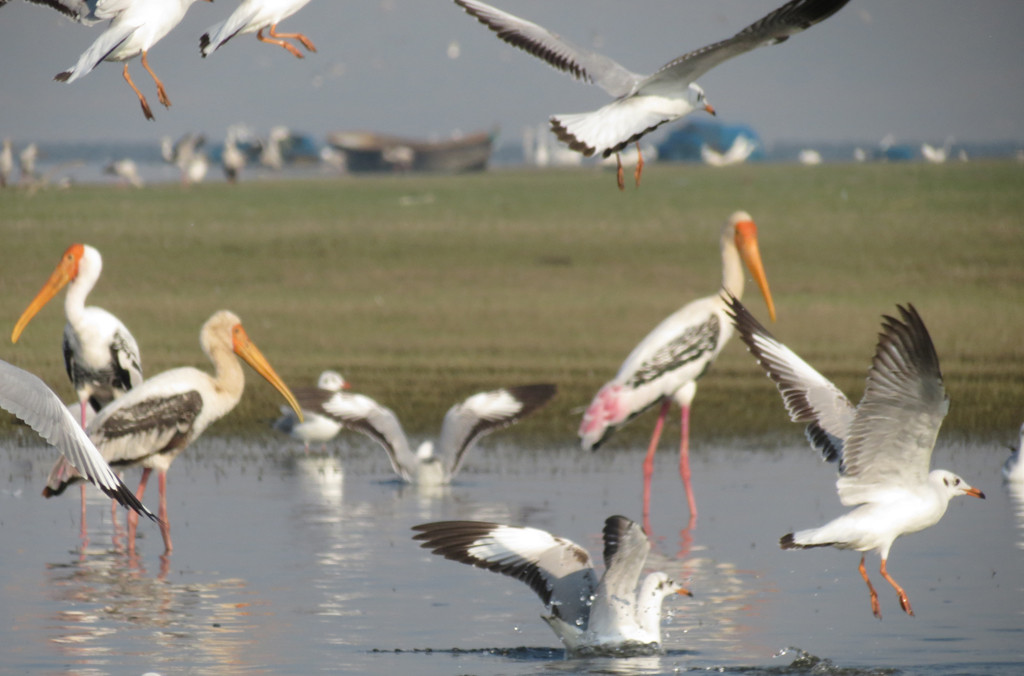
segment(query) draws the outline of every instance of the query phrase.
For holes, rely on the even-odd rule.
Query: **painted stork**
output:
[[[649,76],[634,73],[609,58],[577,45],[536,24],[507,13],[477,0],[453,0],[458,5],[509,44],[529,53],[581,81],[598,85],[614,98],[613,102],[596,111],[581,114],[555,115],[550,118],[551,131],[570,148],[588,157],[596,153],[605,158],[618,153],[630,144],[637,143],[638,159],[634,180],[639,184],[644,162],[637,141],[650,132],[699,108],[715,114],[696,79],[723,62],[759,47],[777,44],[826,19],[843,7],[849,0],[791,0],[729,38],[703,47],[674,59]],[[623,188],[622,164],[619,160],[617,177],[619,188]]]
[[[34,375],[0,359],[0,407],[10,412],[22,420],[62,454],[66,462],[108,496],[123,506],[156,520],[156,516],[149,511],[113,471],[69,410],[43,381]]]
[[[342,430],[342,424],[327,416],[316,412],[322,404],[329,400],[335,393],[350,389],[350,384],[335,370],[325,370],[320,375],[315,388],[298,388],[294,390],[297,399],[304,403],[302,411],[304,420],[300,421],[293,410],[285,405],[280,407],[281,415],[272,425],[273,429],[304,443],[304,450],[308,455],[310,442],[321,442],[326,453],[326,442],[334,438]]]
[[[173,369],[152,377],[102,410],[86,430],[105,459],[113,468],[142,467],[142,478],[136,494],[141,500],[151,471],[157,469],[160,501],[158,512],[166,554],[172,550],[166,499],[166,473],[175,457],[199,436],[212,423],[230,412],[240,400],[244,387],[244,372],[236,355],[246,362],[277,389],[300,416],[298,401],[247,335],[238,316],[228,311],[219,311],[206,321],[200,332],[200,345],[214,367],[214,376],[189,366]],[[65,462],[58,462],[52,470],[43,494],[47,497],[60,494],[68,484],[81,479]],[[134,537],[137,518],[129,518],[129,551],[134,552]]]
[[[938,432],[949,405],[934,345],[921,318],[913,305],[897,306],[901,318],[885,316],[863,397],[856,409],[836,386],[776,339],[734,297],[729,300],[730,313],[744,342],[778,388],[793,422],[807,422],[807,439],[827,460],[839,462],[838,494],[842,505],[857,507],[823,526],[787,534],[780,539],[781,549],[802,549],[827,546],[864,552],[875,550],[881,557],[880,573],[897,592],[901,608],[909,615],[914,614],[905,591],[887,572],[886,563],[891,546],[899,535],[916,532],[939,523],[951,499],[962,494],[983,499],[985,494],[948,470],[928,470]],[[868,577],[863,553],[858,570],[869,588],[873,615],[882,618],[877,594]]]
[[[143,381],[139,350],[136,340],[120,320],[109,312],[97,307],[85,306],[85,300],[97,282],[102,270],[102,256],[91,246],[75,243],[65,251],[58,265],[42,288],[21,315],[11,335],[12,342],[16,343],[32,318],[64,287],[68,287],[65,299],[65,313],[67,321],[64,329],[62,347],[67,372],[82,406],[81,423],[85,428],[85,407],[87,403],[95,412]]]
[[[595,450],[619,428],[647,409],[660,403],[661,407],[644,463],[644,517],[649,516],[650,488],[655,454],[666,416],[673,400],[681,406],[681,433],[679,471],[685,488],[692,521],[698,513],[691,485],[689,462],[689,429],[690,407],[696,392],[697,380],[706,373],[733,333],[723,299],[716,294],[689,303],[665,319],[636,346],[623,363],[615,377],[600,389],[585,412],[578,432],[583,450]],[[774,320],[775,310],[759,252],[756,227],[749,213],[738,211],[731,216],[722,230],[720,244],[723,269],[722,288],[740,298],[745,284],[744,263],[753,276],[765,299],[770,315]]]
[[[549,384],[533,384],[477,393],[451,407],[445,415],[437,448],[432,441],[423,442],[414,454],[398,419],[392,410],[363,395],[338,392],[317,407],[313,402],[308,402],[311,409],[325,414],[346,428],[365,434],[380,443],[387,453],[393,469],[405,482],[428,486],[448,485],[460,469],[466,454],[481,437],[514,423],[546,404],[556,394],[556,386]]]
[[[302,53],[285,39],[296,39],[307,51],[317,52],[311,40],[301,33],[276,33],[277,24],[303,8],[311,0],[243,0],[237,9],[231,14],[227,20],[210,27],[200,38],[200,50],[204,58],[212,53],[236,35],[256,32],[258,40],[283,47],[297,58],[305,58]],[[269,28],[268,37],[264,37],[263,32]]]
[[[198,0],[163,0],[156,2],[145,0],[28,0],[34,3],[52,7],[73,20],[86,25],[91,25],[110,19],[109,26],[81,56],[75,66],[56,75],[54,80],[70,83],[88,74],[102,61],[124,62],[123,77],[138,98],[146,119],[154,119],[150,106],[129,75],[127,61],[141,54],[141,63],[156,83],[159,100],[166,108],[171,105],[163,85],[148,64],[148,51],[181,22],[190,6]]]
[[[611,516],[606,520],[603,532],[605,571],[599,580],[588,552],[574,542],[539,529],[473,521],[451,521],[422,524],[412,527],[421,546],[444,558],[500,573],[526,582],[541,598],[550,614],[543,617],[572,656],[633,656],[661,652],[661,613],[663,601],[670,594],[692,594],[663,572],[650,573],[637,590],[651,544],[640,526],[623,516]]]

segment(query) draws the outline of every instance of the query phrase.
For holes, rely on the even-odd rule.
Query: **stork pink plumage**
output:
[[[680,474],[685,488],[692,520],[696,517],[697,509],[691,485],[689,462],[689,424],[690,406],[695,395],[697,380],[704,375],[733,333],[732,325],[726,313],[726,305],[718,293],[687,304],[664,320],[637,345],[623,363],[615,377],[601,388],[585,412],[578,433],[584,450],[595,450],[618,429],[649,408],[660,403],[661,407],[644,464],[644,517],[649,516],[650,488],[655,453],[667,413],[674,400],[681,408]],[[748,213],[739,210],[732,215],[722,230],[720,244],[723,268],[722,289],[740,297],[745,284],[744,263],[757,282],[774,320],[775,312],[759,251],[756,226]]]

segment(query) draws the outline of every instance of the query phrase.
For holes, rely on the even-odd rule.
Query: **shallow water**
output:
[[[410,526],[435,519],[478,519],[536,526],[572,538],[599,557],[602,522],[612,513],[641,518],[640,451],[525,450],[492,442],[475,451],[454,487],[426,492],[394,482],[383,455],[355,440],[338,442],[327,455],[309,456],[287,441],[248,442],[203,439],[176,461],[169,474],[169,509],[176,550],[164,561],[159,531],[153,524],[140,524],[139,556],[133,561],[115,547],[108,502],[90,487],[88,546],[79,539],[77,489],[47,501],[38,495],[56,454],[50,449],[5,441],[0,456],[0,669],[3,673],[66,674],[413,673],[417,674],[600,673],[651,674],[710,669],[730,673],[854,673],[884,670],[929,674],[1020,674],[1024,665],[1024,495],[1013,496],[998,472],[1007,451],[998,445],[939,447],[933,464],[954,470],[987,493],[988,500],[956,499],[938,526],[898,540],[890,557],[889,572],[906,588],[917,617],[905,616],[870,555],[869,570],[882,602],[883,620],[873,618],[855,553],[830,550],[780,551],[776,541],[790,529],[816,526],[843,511],[834,493],[834,472],[803,445],[769,451],[705,446],[694,449],[693,474],[701,516],[691,533],[673,453],[662,450],[653,489],[652,527],[656,545],[649,564],[687,582],[695,597],[666,600],[663,656],[626,659],[565,660],[557,640],[540,618],[542,604],[525,584],[434,556],[412,541]],[[156,508],[155,481],[145,502]]]

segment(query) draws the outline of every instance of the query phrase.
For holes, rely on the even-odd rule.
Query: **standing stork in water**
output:
[[[235,354],[251,366],[280,392],[301,418],[299,406],[294,396],[246,334],[239,318],[229,311],[219,311],[206,321],[200,332],[200,345],[214,367],[214,376],[189,366],[173,369],[152,377],[102,410],[89,426],[88,433],[104,458],[114,468],[138,466],[144,468],[136,495],[141,501],[150,474],[155,468],[158,472],[159,502],[158,512],[166,554],[172,550],[166,499],[166,473],[176,456],[204,432],[208,426],[231,411],[241,399],[244,387],[244,372]],[[59,494],[71,483],[82,479],[63,459],[52,468],[43,496],[48,497]],[[137,518],[129,517],[129,552],[134,554],[134,538]]]
[[[78,397],[81,428],[86,429],[88,408],[96,412],[143,381],[143,376],[138,345],[131,333],[117,317],[102,308],[84,305],[86,298],[98,280],[102,269],[102,258],[97,249],[77,242],[68,248],[48,280],[20,317],[12,333],[12,342],[16,343],[31,319],[64,287],[68,287],[65,299],[65,314],[67,321],[63,334],[62,347],[66,370]],[[81,488],[82,538],[86,537],[86,491],[84,483]]]
[[[636,346],[621,366],[616,376],[601,388],[585,412],[578,432],[583,450],[595,450],[619,428],[644,411],[660,402],[661,407],[644,463],[644,518],[649,517],[650,489],[655,454],[666,416],[673,400],[681,406],[681,435],[679,469],[688,500],[692,525],[698,513],[691,485],[688,451],[690,405],[695,397],[697,380],[706,373],[733,333],[733,327],[726,312],[727,306],[718,293],[689,303],[665,319]],[[744,264],[753,276],[765,299],[771,318],[775,319],[775,310],[759,252],[756,226],[748,212],[736,211],[722,229],[720,245],[723,269],[722,289],[739,298],[745,286]]]

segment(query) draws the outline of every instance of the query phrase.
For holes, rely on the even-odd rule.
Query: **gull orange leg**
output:
[[[263,36],[263,29],[260,29],[257,33],[257,39],[264,42],[277,45],[286,49],[297,58],[304,58],[304,55],[294,46],[284,41]],[[274,35],[274,26],[272,26],[269,34]]]
[[[681,406],[681,433],[679,467],[680,474],[686,494],[690,513],[690,527],[694,526],[697,516],[697,509],[691,483],[691,474],[689,462],[688,442],[689,434],[690,407],[687,405]]]
[[[671,400],[667,398],[663,399],[661,409],[650,441],[648,450],[643,464],[644,480],[643,505],[643,515],[645,520],[649,519],[650,509],[651,485],[654,467],[654,461],[655,455],[667,414],[671,405]]]
[[[865,563],[865,558],[863,554],[859,566],[859,572],[870,590],[872,611],[875,617],[881,619],[881,613],[877,594],[868,577],[864,563]]]
[[[914,616],[908,597],[903,589],[888,573],[886,567],[887,560],[883,558],[881,562],[880,571],[884,578],[891,584],[898,594],[901,607],[909,616]]]
[[[642,171],[644,166],[644,162],[641,150],[638,141],[636,144],[638,158],[637,163],[635,170],[635,186],[639,187],[641,180]]]
[[[276,23],[270,26],[269,34],[271,37],[278,38],[294,39],[299,41],[308,51],[315,52],[317,51],[313,43],[307,37],[300,33],[276,33]]]
[[[616,152],[617,166],[617,184],[620,191],[624,189],[624,176],[623,167],[620,154]]]
[[[128,72],[128,64],[125,63],[123,71],[123,77],[138,97],[146,119],[151,120],[155,119],[152,113],[149,105],[145,97],[136,86],[132,80]]]
[[[168,97],[160,79],[156,75],[150,67],[148,63],[148,52],[143,51],[141,57],[141,63],[153,79],[157,87],[158,97],[161,104],[168,108],[172,105]]]

